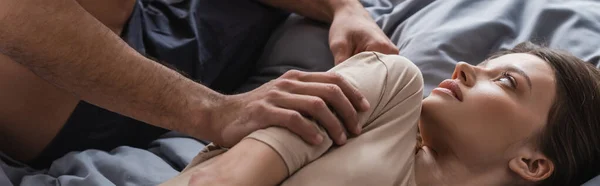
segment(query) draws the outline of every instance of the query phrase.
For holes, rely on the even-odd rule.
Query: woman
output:
[[[332,69],[358,88],[372,105],[370,110],[359,115],[364,132],[359,136],[348,140],[346,146],[334,147],[329,137],[327,142],[317,146],[310,146],[285,129],[269,128],[255,132],[231,149],[227,150],[212,146],[200,153],[182,174],[166,183],[170,185],[272,185],[280,183],[284,185],[575,185],[581,184],[599,173],[600,139],[593,134],[600,129],[600,116],[593,112],[600,109],[600,72],[594,67],[567,53],[540,47],[527,42],[492,57],[476,66],[458,62],[452,78],[444,81],[421,103],[423,82],[419,70],[407,58],[373,53],[361,53]],[[417,123],[422,140],[415,153],[413,146],[417,145]]]

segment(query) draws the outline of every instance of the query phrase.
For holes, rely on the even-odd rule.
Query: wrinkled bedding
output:
[[[476,64],[495,51],[510,48],[520,42],[528,40],[545,43],[552,47],[564,49],[599,67],[600,59],[600,1],[518,0],[462,0],[444,1],[422,0],[362,0],[362,2],[385,32],[400,49],[400,53],[413,61],[422,70],[425,82],[425,96],[442,80],[450,77],[456,63],[460,61]],[[178,174],[204,146],[202,142],[174,133],[170,133],[151,143],[147,149],[120,147],[109,152],[94,150],[70,153],[54,162],[48,170],[33,170],[3,155],[0,164],[0,185],[156,185]],[[288,63],[297,63],[332,60],[327,44],[327,25],[301,19],[297,16],[291,16],[287,22],[273,35],[258,63],[280,73],[290,68]],[[589,181],[589,185],[600,185],[600,179]]]

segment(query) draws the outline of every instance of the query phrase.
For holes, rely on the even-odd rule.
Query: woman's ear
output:
[[[554,171],[554,165],[552,161],[542,154],[538,152],[531,152],[514,158],[509,161],[509,168],[523,179],[529,181],[534,182],[538,182],[546,179],[551,176]]]

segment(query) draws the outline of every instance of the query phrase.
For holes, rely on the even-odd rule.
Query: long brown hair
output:
[[[566,52],[536,45],[530,42],[524,42],[510,50],[497,53],[491,58],[510,53],[526,53],[534,55],[546,61],[554,69],[556,88],[556,96],[550,109],[547,124],[539,134],[537,140],[540,149],[554,164],[555,168],[553,174],[547,179],[543,181],[538,185],[580,185],[600,173],[600,112],[600,76],[600,71],[592,65]]]

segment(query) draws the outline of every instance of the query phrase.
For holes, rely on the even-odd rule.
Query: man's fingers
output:
[[[328,112],[335,112],[339,116],[339,120],[343,121],[343,125],[346,129],[354,134],[359,134],[360,130],[358,124],[358,116],[356,110],[350,101],[340,88],[336,84],[322,83],[309,82],[300,84],[297,89],[292,90],[291,89],[292,93],[299,94],[309,95],[318,97],[324,100],[333,110]],[[329,132],[330,128],[335,126],[327,125],[323,127],[326,127]],[[335,136],[342,135],[336,133],[332,134],[329,135]]]
[[[295,93],[300,94],[306,94],[321,97],[334,108],[334,110],[343,122],[346,129],[354,134],[360,134],[361,128],[358,124],[358,119],[356,111],[367,111],[370,107],[368,102],[361,93],[357,89],[338,74],[333,72],[326,72],[324,73],[311,73],[304,76],[300,76],[300,81],[313,82],[321,82],[319,83],[308,83],[300,85],[298,89],[290,90]]]
[[[346,141],[347,137],[345,133],[342,124],[335,115],[332,110],[330,110],[324,100],[319,97],[299,94],[293,94],[289,93],[281,92],[282,96],[276,96],[270,99],[272,103],[278,106],[286,109],[299,111],[303,114],[308,115],[317,121],[322,126],[326,129],[332,139],[339,145],[343,145]],[[349,101],[347,106],[351,108]]]
[[[285,128],[298,135],[305,141],[315,145],[322,143],[323,139],[323,135],[319,133],[317,127],[312,124],[312,122],[300,114],[299,112],[282,108],[274,107],[270,113],[273,115],[265,116],[270,119],[269,123],[270,122]]]
[[[360,92],[360,91],[347,81],[339,74],[334,72],[316,72],[314,73],[306,73],[300,76],[299,76],[298,80],[305,82],[315,82],[332,84],[337,85],[352,104],[356,110],[361,111],[367,111],[369,108],[369,104],[365,97]]]

